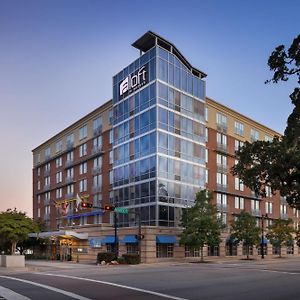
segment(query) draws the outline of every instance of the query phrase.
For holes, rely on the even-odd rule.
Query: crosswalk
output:
[[[31,299],[27,297],[17,293],[10,289],[6,288],[2,286],[0,286],[0,300],[4,299],[7,300],[29,300]]]

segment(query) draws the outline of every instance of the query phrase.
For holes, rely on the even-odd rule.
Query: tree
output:
[[[256,222],[256,218],[248,213],[244,211],[243,211],[238,215],[237,215],[235,220],[232,221],[231,226],[231,237],[239,242],[243,242],[244,246],[246,246],[246,255],[248,260],[249,258],[250,246],[252,246],[256,244],[259,244],[260,236],[259,237],[260,231],[259,227],[257,227]]]
[[[29,238],[28,234],[32,232],[39,232],[39,226],[31,218],[27,217],[25,213],[19,212],[15,209],[13,210],[9,209],[5,212],[0,212],[0,236],[2,241],[5,241],[11,245],[11,255],[15,254],[17,243],[23,242]]]
[[[182,220],[182,225],[184,228],[180,240],[180,244],[188,246],[191,249],[200,249],[201,261],[202,263],[204,261],[203,252],[203,247],[206,245],[212,246],[213,245],[218,245],[221,241],[220,237],[221,231],[223,226],[221,222],[217,217],[217,211],[215,207],[211,203],[211,194],[208,194],[206,190],[202,190],[196,194],[195,204],[191,208],[187,208],[183,213]]]
[[[237,175],[244,183],[258,195],[265,197],[266,193],[266,186],[270,186],[273,191],[279,190],[281,196],[285,196],[288,203],[291,207],[300,208],[300,110],[300,90],[297,85],[290,96],[291,102],[295,106],[287,121],[287,125],[283,136],[274,138],[272,142],[266,141],[258,141],[251,143],[248,142],[236,152],[236,156],[238,163],[233,167],[231,171],[233,175]],[[278,83],[280,81],[287,81],[288,79],[296,76],[298,85],[300,83],[300,34],[294,40],[286,52],[284,45],[280,45],[274,50],[269,58],[268,63],[270,70],[274,71],[272,78],[266,82]]]
[[[271,244],[276,247],[279,247],[279,257],[281,257],[281,248],[283,245],[287,245],[292,239],[293,241],[293,236],[294,230],[292,226],[292,220],[290,219],[286,220],[280,219],[276,219],[278,220],[274,220],[272,225],[268,227],[268,232],[266,236],[269,239]]]

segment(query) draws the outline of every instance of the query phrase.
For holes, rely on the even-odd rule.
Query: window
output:
[[[73,147],[74,141],[74,135],[73,133],[68,135],[67,135],[66,139],[67,149],[71,149],[69,148]]]
[[[111,110],[113,109],[109,110],[109,125],[112,125],[113,123],[113,110]]]
[[[40,204],[41,197],[42,196],[38,195],[37,200],[38,200],[38,204]]]
[[[190,248],[187,246],[185,246],[185,257],[199,257],[200,255],[200,253],[199,248]]]
[[[45,195],[45,201],[49,201],[50,200],[50,196],[51,196],[50,192],[46,192]]]
[[[221,144],[222,145],[227,146],[227,136],[223,134],[219,133],[217,133],[217,144]]]
[[[273,203],[271,202],[265,202],[265,209],[266,213],[271,214],[273,213]]]
[[[82,179],[84,180],[80,180],[79,185],[79,191],[82,192],[87,191],[87,179]]]
[[[50,185],[50,176],[46,176],[48,177],[45,177],[45,187]]]
[[[85,163],[80,164],[79,169],[79,174],[81,175],[87,173],[87,162],[83,162]]]
[[[113,173],[112,169],[109,173],[109,183],[112,184],[113,184]]]
[[[67,194],[69,194],[69,195],[74,193],[74,186],[75,185],[71,184],[67,186]]]
[[[260,201],[258,200],[253,200],[252,198],[251,202],[251,206],[252,214],[256,216],[259,216],[260,214]]]
[[[235,151],[238,151],[239,149],[239,148],[243,147],[244,144],[245,143],[239,140],[235,140]]]
[[[109,163],[112,164],[113,162],[113,151],[110,151],[109,154]]]
[[[74,152],[72,151],[70,152],[68,152],[67,155],[67,162],[72,162],[74,158]]]
[[[62,188],[58,188],[60,189],[56,189],[56,197],[57,199],[62,198]]]
[[[244,208],[244,198],[242,197],[235,197],[235,207],[236,209],[240,209],[243,210]]]
[[[220,212],[217,212],[217,217],[220,221],[221,219],[222,224],[226,225],[227,223],[227,213],[222,211],[218,211]]]
[[[219,167],[223,167],[221,168],[225,169],[227,168],[227,157],[223,155],[219,154],[217,154],[216,158],[217,162],[217,166]]]
[[[110,130],[109,135],[109,143],[112,144],[113,144],[114,139],[113,136],[113,130]]]
[[[102,150],[102,136],[98,136],[98,137],[93,139],[93,151],[94,153]]]
[[[62,150],[62,140],[61,140],[57,142],[56,145],[56,153],[63,151]]]
[[[97,117],[97,118],[93,120],[93,134],[96,135],[101,133],[102,129],[102,116],[101,116]]]
[[[208,107],[205,107],[205,121],[208,121]]]
[[[79,140],[81,140],[87,137],[87,125],[82,126],[79,130]]]
[[[46,160],[50,158],[51,156],[51,151],[50,147],[49,147],[45,149],[45,158]]]
[[[56,183],[61,183],[62,181],[62,172],[60,171],[61,172],[57,172],[56,175]]]
[[[39,166],[37,169],[37,176],[41,176],[40,175],[41,171],[40,173],[41,170]]]
[[[50,163],[47,163],[45,166],[45,171],[50,171]]]
[[[219,113],[216,113],[216,120],[217,126],[221,126],[223,128],[227,129],[227,117]]]
[[[79,151],[79,157],[83,157],[83,156],[87,155],[87,144],[85,143],[81,145],[80,144]]]
[[[243,180],[238,179],[240,178],[235,177],[235,190],[244,191],[244,185],[242,181]]]
[[[208,169],[205,169],[205,183],[208,184],[208,177],[209,179],[208,173]]]
[[[216,197],[217,207],[218,210],[222,210],[227,208],[227,195],[225,194],[217,193]]]
[[[208,129],[209,128],[205,127],[205,141],[208,142]]]
[[[102,156],[98,156],[100,157],[95,158],[93,162],[93,168],[95,172],[96,170],[99,171],[102,169]]]
[[[244,136],[244,124],[243,124],[239,122],[235,121],[234,124],[234,131],[237,135]]]
[[[267,186],[265,187],[266,197],[272,197],[272,191],[270,186]]]
[[[62,157],[58,157],[57,159],[56,157],[56,168],[58,168],[62,166]]]
[[[69,180],[72,180],[74,175],[74,169],[73,168],[69,168],[68,170],[67,168],[67,178],[65,179]]]
[[[208,163],[208,150],[209,149],[205,148],[205,162]]]
[[[222,173],[218,173],[216,174],[217,178],[217,185],[220,185],[227,186],[227,175]]]
[[[94,189],[100,191],[102,187],[102,175],[97,175],[93,177],[93,183]]]
[[[267,135],[265,135],[265,141],[270,142],[274,141],[273,140],[273,138],[271,136]]]
[[[37,189],[40,190],[40,179],[37,183]]]
[[[250,134],[251,141],[255,141],[259,140],[259,132],[256,130],[252,128],[251,127]]]
[[[172,244],[157,244],[156,247],[156,257],[159,258],[164,258],[173,257],[174,253],[174,245]]]
[[[126,249],[128,254],[131,253],[138,253],[138,244],[126,243]]]
[[[287,205],[283,204],[280,204],[280,213],[283,214],[287,214]]]

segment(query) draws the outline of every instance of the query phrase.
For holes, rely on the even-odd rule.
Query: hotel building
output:
[[[163,38],[149,31],[131,45],[140,51],[139,57],[113,77],[113,98],[33,150],[33,217],[45,221],[47,231],[39,235],[52,238],[51,255],[70,256],[74,259],[85,260],[94,260],[98,252],[115,251],[114,217],[116,213],[118,232],[118,254],[138,252],[138,224],[142,225],[141,256],[143,262],[151,262],[163,259],[183,259],[187,257],[197,257],[199,253],[178,245],[182,209],[193,205],[196,192],[205,188],[212,190],[219,217],[227,227],[222,233],[222,244],[205,248],[207,256],[243,255],[243,246],[230,242],[229,223],[243,208],[255,216],[259,225],[262,215],[268,212],[267,226],[276,218],[292,218],[296,227],[299,220],[298,211],[288,207],[284,199],[268,190],[265,200],[257,197],[238,179],[230,174],[230,169],[235,163],[234,152],[244,141],[269,140],[280,134],[207,97],[205,92],[206,74],[192,66],[174,45]],[[128,215],[101,210],[106,204],[129,209]],[[78,198],[93,204],[94,208],[84,210],[78,206]],[[292,244],[282,251],[298,256],[298,247]],[[272,256],[277,251],[265,240],[265,253]],[[260,250],[255,248],[252,253],[258,256]]]

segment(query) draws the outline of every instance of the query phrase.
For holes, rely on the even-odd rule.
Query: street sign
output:
[[[116,212],[124,214],[128,214],[128,209],[120,207],[115,207],[114,210],[114,212]]]

